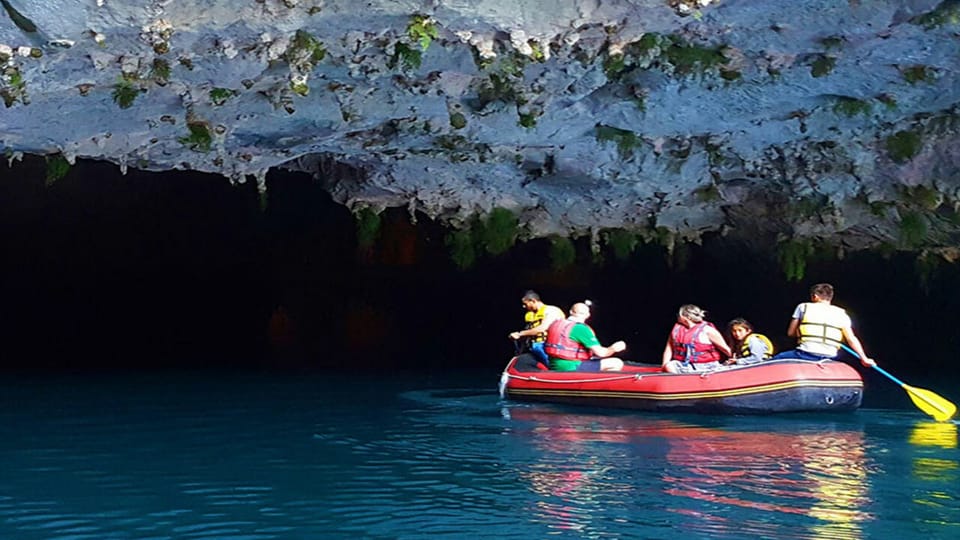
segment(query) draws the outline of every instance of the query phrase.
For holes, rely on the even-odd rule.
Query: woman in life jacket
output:
[[[775,351],[771,341],[764,334],[754,333],[753,325],[743,318],[735,318],[728,323],[728,331],[731,337],[731,347],[733,355],[724,365],[747,365],[759,363],[770,358]]]
[[[671,331],[662,355],[663,370],[670,373],[700,373],[712,371],[721,367],[721,361],[731,356],[731,351],[724,338],[713,324],[704,320],[706,312],[696,305],[686,304],[679,309],[676,323]]]

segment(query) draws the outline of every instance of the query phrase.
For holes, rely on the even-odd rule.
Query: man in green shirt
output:
[[[585,323],[590,316],[590,307],[585,303],[576,303],[571,307],[570,315],[567,319],[554,322],[549,328],[544,348],[550,359],[550,369],[560,371],[620,371],[623,366],[622,360],[611,356],[626,349],[624,341],[618,341],[606,348],[600,344],[592,328]]]

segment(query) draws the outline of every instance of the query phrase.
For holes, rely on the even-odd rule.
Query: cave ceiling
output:
[[[930,252],[954,259],[960,223],[960,0],[432,0],[183,0],[179,1],[63,0],[2,0],[0,19],[0,96],[0,145],[9,160],[30,153],[63,160],[94,159],[151,171],[194,170],[223,175],[237,182],[263,181],[270,168],[285,168],[312,173],[339,202],[356,211],[400,206],[455,225],[502,207],[517,217],[522,236],[589,235],[600,240],[608,230],[628,230],[642,236],[696,241],[709,232],[797,245],[825,243],[840,251],[885,248]]]

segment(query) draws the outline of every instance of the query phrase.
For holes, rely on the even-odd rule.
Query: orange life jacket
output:
[[[567,319],[568,320],[558,320],[552,323],[548,330],[544,350],[549,357],[567,360],[588,360],[592,357],[592,353],[581,344],[570,339],[569,335],[574,325],[579,323],[575,321]]]
[[[702,343],[700,337],[707,327],[715,327],[711,322],[703,321],[689,328],[679,323],[675,324],[671,333],[673,360],[685,363],[705,363],[719,361],[723,358],[721,352],[711,343]]]

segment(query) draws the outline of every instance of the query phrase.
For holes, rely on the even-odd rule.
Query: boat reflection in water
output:
[[[828,423],[733,418],[714,421],[722,425],[710,427],[654,417],[611,415],[569,414],[546,408],[510,408],[510,418],[521,423],[529,422],[529,430],[513,431],[529,437],[540,458],[522,474],[540,499],[530,511],[536,520],[557,528],[577,531],[579,536],[591,538],[614,536],[628,524],[645,538],[669,538],[682,531],[697,536],[862,539],[862,524],[873,517],[862,509],[870,505],[867,480],[868,470],[862,427],[855,425],[838,426]]]

